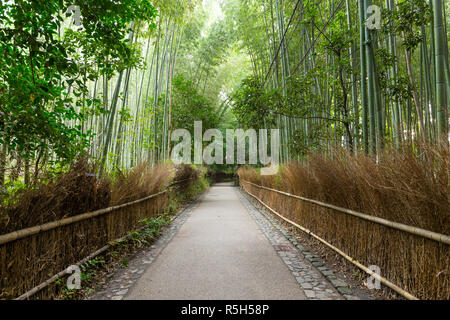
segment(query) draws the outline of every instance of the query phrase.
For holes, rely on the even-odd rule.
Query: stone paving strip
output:
[[[342,279],[338,278],[335,272],[326,266],[323,260],[297,242],[295,238],[286,231],[267,214],[255,206],[249,195],[245,194],[245,191],[235,188],[236,192],[243,203],[281,258],[292,272],[308,298],[312,300],[340,300],[344,299],[351,300],[359,300],[360,298],[353,294],[348,284]]]

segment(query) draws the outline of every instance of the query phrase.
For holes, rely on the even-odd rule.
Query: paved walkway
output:
[[[129,266],[118,270],[100,286],[90,299],[108,300],[136,299],[143,300],[148,299],[203,300],[212,299],[229,300],[302,299],[325,300],[358,299],[348,287],[347,283],[337,277],[334,271],[325,266],[322,260],[300,244],[266,214],[258,210],[240,190],[228,183],[215,184],[195,203],[178,216],[158,241],[150,247],[144,249],[129,262]]]
[[[232,187],[223,184],[212,187],[204,197],[201,202],[160,255],[150,266],[125,298],[130,299],[293,299],[304,299],[305,295],[296,280],[242,204]]]

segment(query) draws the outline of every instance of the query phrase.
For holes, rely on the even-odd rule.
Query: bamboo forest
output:
[[[417,300],[450,300],[450,169],[449,129],[450,83],[449,44],[450,0],[0,0],[0,300],[123,300]],[[175,315],[201,314],[190,305]],[[270,305],[255,305],[254,314],[264,315]],[[233,273],[223,265],[233,265]]]

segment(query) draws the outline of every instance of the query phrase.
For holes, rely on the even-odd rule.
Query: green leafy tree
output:
[[[76,107],[96,105],[94,99],[89,99],[86,78],[93,79],[99,75],[93,69],[110,75],[116,70],[122,69],[124,65],[134,65],[136,60],[129,42],[125,37],[130,23],[136,20],[150,20],[155,16],[155,12],[149,1],[128,0],[120,3],[106,0],[86,1],[23,0],[11,2],[0,2],[0,49],[3,54],[0,65],[0,143],[26,157],[32,157],[37,153],[55,152],[59,158],[69,161],[86,148],[88,141],[88,134],[82,132],[80,123],[85,119],[84,114],[76,111]],[[69,30],[65,33],[63,13],[72,5],[79,5],[82,17],[82,25],[74,31]]]

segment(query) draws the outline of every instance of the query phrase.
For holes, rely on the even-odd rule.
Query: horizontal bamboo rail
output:
[[[242,182],[247,183],[256,187],[281,194],[290,197],[331,209],[363,219],[369,221],[382,225],[395,229],[426,238],[445,244],[450,245],[450,236],[411,226],[391,221],[381,218],[365,214],[352,210],[336,206],[319,201],[295,195],[289,193],[274,189],[258,185],[248,181],[242,179]]]
[[[374,272],[336,247],[331,244],[308,229],[303,227],[287,218],[271,208],[256,196],[243,187],[244,191],[253,197],[265,207],[270,211],[285,221],[298,228],[304,232],[312,236],[342,256],[347,260],[368,274],[372,276],[378,280],[385,285],[409,300],[419,300],[418,298],[394,284],[387,279]]]
[[[114,211],[118,210],[122,208],[128,207],[159,196],[168,192],[167,188],[166,190],[160,192],[138,200],[124,204],[116,206],[110,207],[92,212],[82,214],[49,223],[16,231],[4,235],[0,235],[0,245],[1,245],[24,238],[33,235],[37,234],[63,226],[75,223],[81,221],[89,219]]]
[[[170,187],[172,187],[173,186],[189,180],[192,180],[192,178],[189,178],[185,179],[172,182],[169,186]]]

